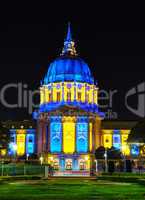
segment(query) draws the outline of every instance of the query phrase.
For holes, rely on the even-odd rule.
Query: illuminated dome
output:
[[[92,76],[88,65],[80,58],[78,56],[76,52],[75,45],[74,41],[72,39],[70,27],[70,25],[69,23],[67,35],[64,42],[64,46],[61,55],[51,63],[48,69],[48,71],[44,79],[44,84],[46,85],[50,83],[59,82],[69,81],[76,82],[82,82],[92,84],[94,83],[94,80]]]
[[[44,79],[44,84],[46,84],[54,82],[69,81],[84,82],[92,84],[94,83],[94,79],[92,78],[90,70],[87,64],[80,58],[76,56],[61,56],[55,60],[50,65],[48,69],[48,71]]]

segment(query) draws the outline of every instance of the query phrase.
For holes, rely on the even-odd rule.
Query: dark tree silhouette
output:
[[[122,158],[122,154],[121,154],[120,150],[117,149],[113,147],[109,148],[107,150],[107,158],[110,159],[121,159]],[[98,159],[104,159],[105,149],[103,146],[100,146],[97,150],[96,148],[95,154],[95,158]]]
[[[145,119],[143,120],[142,120],[139,122],[132,128],[128,138],[128,142],[131,143],[145,143]]]
[[[140,148],[140,151],[144,152],[142,153],[145,154],[145,119],[144,119],[140,121],[132,128],[130,135],[129,133],[129,136],[127,142],[130,144],[138,144]]]
[[[10,141],[10,138],[9,129],[6,127],[0,122],[0,156],[1,154],[1,150],[6,149],[7,150],[8,149],[8,145]]]

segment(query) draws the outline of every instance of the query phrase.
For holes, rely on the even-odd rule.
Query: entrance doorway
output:
[[[72,159],[66,159],[65,162],[65,169],[68,170],[72,170]]]
[[[79,162],[79,169],[82,170],[86,170],[86,161],[84,159],[80,159]]]
[[[53,164],[54,170],[59,170],[59,159],[54,159]]]

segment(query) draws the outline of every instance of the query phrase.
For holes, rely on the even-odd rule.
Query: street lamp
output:
[[[125,153],[126,147],[124,144],[122,147],[122,152],[124,165],[124,172],[126,172],[126,157]]]
[[[105,147],[104,159],[105,157],[105,171],[107,174],[108,170],[108,160],[107,149]]]
[[[27,162],[29,159],[29,154],[27,152],[26,157]]]
[[[40,159],[40,162],[42,166],[43,162],[44,159],[42,155],[39,159]]]

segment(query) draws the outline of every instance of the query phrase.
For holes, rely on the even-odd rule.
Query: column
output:
[[[62,82],[62,101],[64,101],[64,82]]]
[[[49,138],[48,133],[49,135],[48,130],[48,123],[47,121],[46,128],[46,148],[45,146],[46,150],[47,152],[48,150],[49,142]]]
[[[74,82],[74,101],[76,101],[76,82]]]
[[[77,158],[73,158],[73,170],[78,170],[78,159]]]
[[[62,127],[61,134],[61,152],[64,153],[63,146],[63,134],[64,136],[63,130],[63,126],[64,120],[63,122],[63,117],[61,117],[61,129]],[[63,100],[64,100],[64,99],[63,98]]]
[[[65,160],[62,156],[62,158],[60,158],[60,170],[64,171],[65,169]]]
[[[75,124],[75,153],[77,153],[77,116],[74,117],[76,117]]]
[[[92,152],[95,152],[96,147],[95,142],[96,144],[96,137],[95,136],[96,132],[95,128],[96,129],[95,123],[96,123],[94,119],[92,122]]]
[[[42,151],[42,123],[40,122],[38,122],[38,127],[37,140],[37,151],[39,155]]]
[[[90,152],[90,118],[88,116],[88,152]]]

